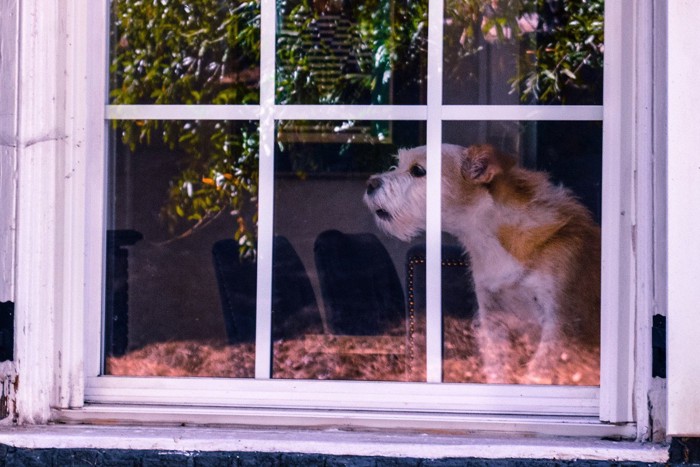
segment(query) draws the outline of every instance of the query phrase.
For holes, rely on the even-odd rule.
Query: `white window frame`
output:
[[[651,188],[632,175],[650,157],[636,122],[651,92],[636,92],[649,77],[628,74],[642,65],[651,27],[652,4],[645,2],[606,2],[606,60],[604,154],[620,154],[620,158],[604,157],[604,178],[619,183],[618,199],[605,201],[603,259],[620,267],[604,268],[601,389],[590,388],[391,383],[97,377],[95,336],[86,330],[101,329],[101,283],[94,279],[102,277],[103,225],[96,221],[105,212],[104,191],[105,118],[128,118],[129,109],[104,107],[106,78],[97,63],[106,63],[104,30],[92,27],[95,18],[106,18],[104,2],[72,1],[64,9],[38,0],[28,0],[21,5],[20,20],[29,31],[29,17],[34,18],[34,43],[22,47],[18,101],[23,104],[19,122],[16,291],[17,365],[23,382],[16,401],[21,422],[114,420],[316,425],[337,424],[357,426],[475,429],[597,436],[641,437],[646,428],[645,403],[632,395],[648,392],[646,360],[633,355],[648,352],[645,321],[653,298],[641,289],[639,276],[654,269],[632,250],[633,240],[654,229],[637,221],[638,208],[650,209]],[[523,120],[522,110],[436,106],[394,109],[286,107],[273,106],[274,83],[262,72],[261,105],[233,111],[231,119],[254,113],[261,123],[260,203],[271,205],[273,120],[323,110],[321,119],[358,113],[361,119],[422,117],[439,125],[428,124],[428,148],[439,145],[442,118],[464,120],[469,111],[507,112],[493,117]],[[271,271],[271,219],[261,214],[259,256],[262,277]],[[258,340],[268,342],[269,283],[259,288]],[[436,196],[429,213],[428,245],[439,235],[439,200]],[[263,36],[261,69],[274,70],[273,40]],[[428,313],[439,313],[439,284],[428,283]],[[428,276],[439,277],[439,250],[428,248]],[[441,331],[434,328],[428,337],[428,352],[438,352]],[[441,37],[441,24],[431,12],[429,37]],[[263,6],[263,28],[274,30],[274,14]],[[46,184],[36,184],[36,173],[56,174]],[[429,175],[428,184],[432,192],[439,192],[439,177]],[[65,53],[51,54],[51,43],[66,43]],[[269,377],[269,367],[255,365],[257,378]],[[431,57],[440,52],[441,41],[430,40]],[[430,0],[430,12],[442,11],[442,0]],[[436,85],[429,88],[429,103],[442,93]],[[256,361],[268,360],[269,347],[258,351]],[[438,381],[437,369],[428,369],[429,382]],[[560,112],[556,110],[527,109],[533,112]],[[428,162],[433,167],[439,166],[439,158]],[[47,109],[47,101],[60,103]],[[171,119],[176,109],[167,107]]]

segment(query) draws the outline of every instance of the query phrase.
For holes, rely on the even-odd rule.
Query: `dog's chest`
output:
[[[471,209],[444,213],[445,217],[444,227],[451,233],[456,236],[469,255],[475,284],[479,288],[495,291],[519,282],[526,273],[525,266],[504,248],[496,233],[498,229],[498,220],[503,214],[491,203],[485,200],[472,206]]]
[[[469,254],[471,263],[473,277],[477,288],[484,290],[498,291],[504,288],[513,286],[521,281],[526,272],[524,266],[505,250],[495,238],[490,236],[484,236],[476,238],[472,238],[468,243],[463,245]]]
[[[541,322],[549,320],[554,309],[555,289],[553,278],[543,271],[527,268],[503,247],[495,235],[484,233],[484,235],[472,236],[463,244],[470,256],[472,271],[477,297],[480,307],[483,311],[494,310],[507,311],[522,320]]]

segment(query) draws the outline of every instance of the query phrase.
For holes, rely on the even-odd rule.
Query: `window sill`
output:
[[[10,427],[0,430],[0,444],[27,449],[101,449],[177,451],[268,453],[292,453],[337,456],[368,456],[406,458],[425,458],[534,459],[627,461],[649,463],[664,463],[668,461],[668,445],[581,438],[482,436],[471,434],[383,431],[344,431],[336,429],[314,430],[274,428],[260,429],[247,428],[96,426],[47,425]]]

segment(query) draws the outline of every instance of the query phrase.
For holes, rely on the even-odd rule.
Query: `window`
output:
[[[567,172],[566,163],[580,163],[572,180],[581,184],[581,195],[604,222],[608,192],[617,188],[600,186],[603,139],[600,89],[572,97],[572,105],[521,103],[520,93],[509,94],[508,58],[525,56],[539,44],[513,38],[516,25],[500,22],[497,10],[482,44],[459,43],[467,15],[447,9],[439,2],[404,4],[415,30],[403,33],[424,45],[413,50],[415,63],[389,60],[381,70],[363,68],[384,44],[363,37],[362,20],[332,4],[308,4],[304,14],[285,14],[271,2],[259,6],[259,30],[241,32],[258,19],[255,3],[233,5],[211,2],[222,22],[206,31],[178,28],[176,38],[189,46],[195,36],[235,31],[235,14],[254,19],[238,24],[235,60],[222,54],[219,67],[197,69],[226,39],[206,38],[211,50],[196,49],[180,61],[214,85],[205,91],[195,81],[154,86],[132,100],[119,100],[119,90],[129,89],[127,67],[117,55],[139,39],[114,34],[110,40],[111,97],[104,111],[107,138],[106,162],[92,155],[88,172],[107,185],[104,198],[96,185],[88,198],[86,341],[85,400],[96,413],[109,404],[171,406],[160,413],[211,413],[215,406],[222,417],[246,414],[249,421],[264,412],[304,420],[351,416],[382,426],[402,418],[424,426],[502,423],[497,416],[538,416],[539,427],[556,426],[556,417],[574,417],[581,432],[631,434],[632,425],[605,425],[597,421],[606,392],[627,401],[627,375],[611,369],[611,359],[628,372],[624,357],[602,351],[601,383],[572,377],[552,385],[474,385],[463,362],[457,362],[457,378],[450,375],[450,357],[462,353],[456,327],[468,318],[441,316],[448,295],[442,243],[439,156],[441,142],[463,144],[488,138],[520,156],[522,163]],[[309,277],[317,307],[327,306],[313,242],[365,241],[352,235],[374,232],[396,273],[403,306],[388,321],[400,327],[390,330],[382,320],[362,322],[361,331],[327,332],[359,324],[331,320],[329,312],[303,314],[303,334],[273,313],[277,293],[300,262]],[[368,175],[389,169],[396,147],[424,144],[428,147],[425,235],[412,245],[382,236],[360,202]],[[152,344],[165,344],[162,350],[201,358],[207,345],[225,357],[237,374],[202,373],[202,378],[136,378],[137,370],[116,370],[118,361]],[[213,244],[224,229],[230,241],[216,250],[240,258],[249,278],[244,299],[254,298],[248,323],[227,327],[226,317],[191,313],[200,306],[185,287],[208,296],[209,306],[220,310]],[[313,373],[276,373],[281,367],[310,369],[298,350],[283,347],[290,342],[326,361]],[[571,160],[557,161],[563,150],[553,134],[586,134]],[[371,16],[389,29],[409,26],[398,13],[402,5],[390,2],[381,5],[392,11]],[[179,256],[210,265],[210,281],[197,277],[163,287],[157,280],[178,280],[195,270]],[[355,373],[328,375],[331,362],[341,368],[350,360],[388,363],[367,379],[365,363],[355,363]],[[304,65],[290,65],[276,46],[296,41]],[[345,248],[334,251],[345,256],[327,261],[332,275],[340,264],[362,259]],[[481,61],[495,63],[494,71],[474,81],[469,67]],[[287,96],[276,87],[288,75],[299,80],[298,94]],[[237,154],[247,178],[215,164]],[[182,102],[167,102],[168,86],[187,86]],[[155,17],[166,19],[177,10],[174,2],[149,3],[142,8],[172,8]],[[446,73],[450,59],[458,60],[464,71],[463,82]],[[146,54],[152,27],[146,20],[140,34],[145,46],[132,52]],[[607,332],[616,332],[618,323],[604,317],[603,349]],[[214,328],[226,346],[204,342]],[[525,12],[504,19],[530,21],[538,12]],[[610,6],[607,21],[621,21],[621,12]],[[621,234],[604,226],[604,244]],[[423,312],[409,290],[422,289]],[[338,64],[349,83],[336,87]],[[96,312],[105,297],[107,326]],[[202,223],[190,233],[181,217]],[[549,148],[550,159],[540,158],[536,146]],[[319,46],[331,63],[317,63]],[[148,57],[134,56],[132,66],[144,65]],[[232,335],[245,331],[243,342],[231,343]],[[259,55],[245,47],[259,39]],[[172,226],[152,221],[162,213]],[[604,420],[631,421],[624,413]],[[169,38],[164,36],[154,46],[166,48]],[[301,293],[307,285],[295,284],[291,291]],[[183,18],[197,17],[195,12],[184,10]],[[220,21],[211,13],[204,24]],[[128,287],[127,312],[124,306],[125,283]],[[189,348],[175,339],[195,341]],[[118,23],[118,12],[111,17],[110,26]],[[180,265],[175,275],[163,271]],[[374,79],[387,83],[366,86]],[[160,317],[146,313],[158,308]],[[300,79],[293,71],[309,73]],[[382,371],[393,364],[395,373]],[[412,383],[380,381],[401,379]]]

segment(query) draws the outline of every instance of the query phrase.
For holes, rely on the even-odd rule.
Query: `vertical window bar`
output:
[[[260,95],[261,117],[259,124],[259,172],[258,195],[258,235],[257,244],[258,258],[257,281],[255,363],[255,379],[269,379],[271,375],[271,303],[273,217],[274,149],[275,123],[273,114],[275,101],[275,34],[276,4],[274,0],[261,0],[261,16]]]
[[[426,226],[426,382],[437,383],[442,382],[442,327],[441,292],[441,155],[442,129],[442,100],[443,0],[429,0],[428,58],[427,97],[428,110],[427,119],[427,173]]]

